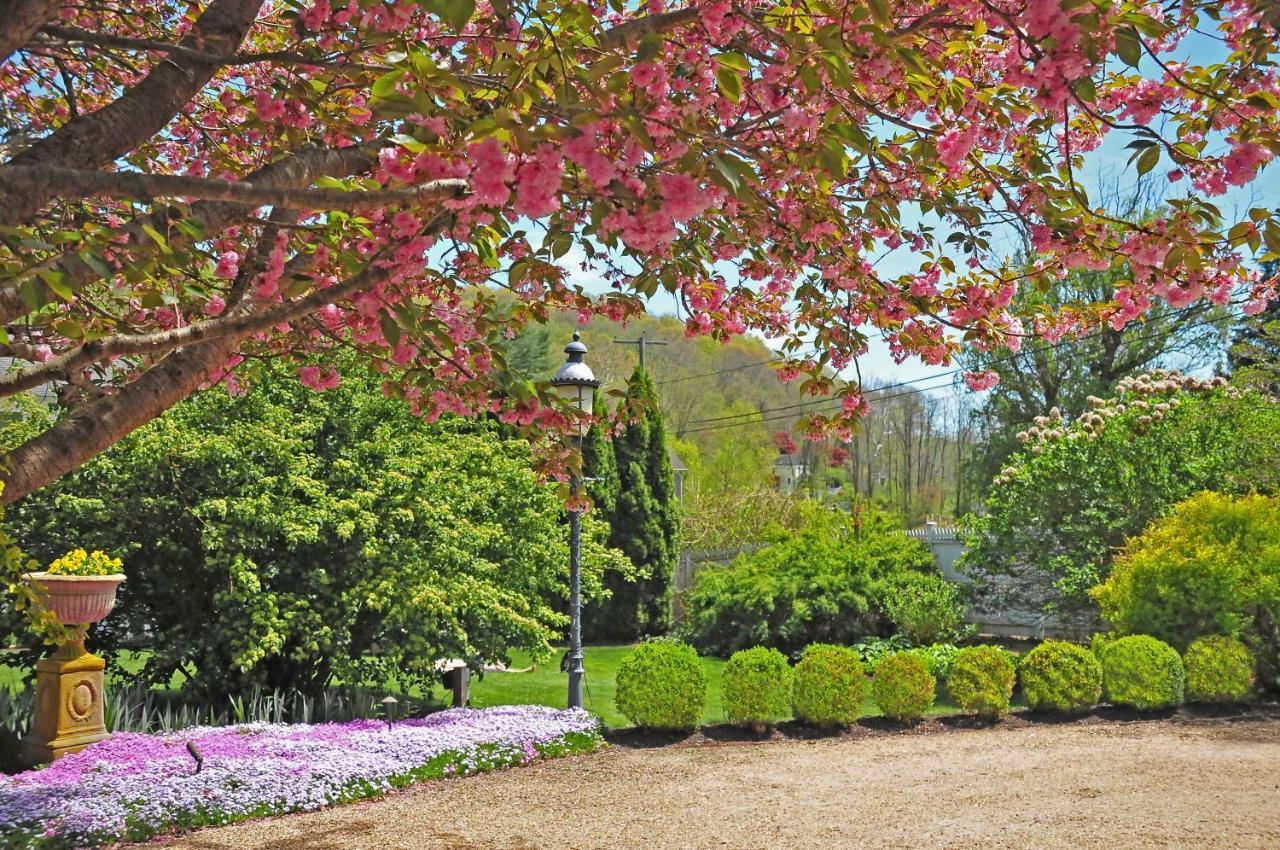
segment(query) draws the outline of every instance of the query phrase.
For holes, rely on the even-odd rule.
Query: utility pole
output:
[[[640,368],[642,372],[647,372],[646,361],[646,345],[664,346],[670,344],[666,341],[650,340],[649,341],[643,333],[637,339],[629,340],[615,339],[613,344],[635,345],[638,347]]]

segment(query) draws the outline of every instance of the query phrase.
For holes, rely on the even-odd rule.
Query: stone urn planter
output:
[[[68,626],[87,626],[106,617],[114,607],[117,588],[125,579],[125,575],[85,576],[61,575],[38,572],[25,574],[23,579],[37,591],[40,605],[52,611],[61,623]]]
[[[24,754],[29,764],[47,763],[108,737],[104,722],[103,673],[105,661],[85,650],[84,641],[89,625],[106,617],[114,607],[117,588],[126,579],[123,574],[99,576],[76,576],[38,572],[24,575],[24,579],[36,592],[39,604],[52,612],[63,625],[71,627],[73,631],[52,656],[39,660],[37,667],[36,709],[31,731],[24,741]]]

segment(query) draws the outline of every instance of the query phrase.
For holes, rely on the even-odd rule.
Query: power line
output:
[[[740,421],[682,431],[681,435],[795,418],[806,413],[833,413],[840,408],[840,399],[819,400],[726,417],[721,417],[704,420],[695,420],[692,424],[720,421],[726,419],[748,417]],[[951,383],[950,378],[956,374],[967,370],[960,368],[935,375],[866,390],[870,402],[878,403],[940,389]],[[935,386],[921,387],[885,396],[875,394],[886,390],[918,383],[936,380],[947,377],[946,383]],[[769,416],[756,419],[750,419],[763,413],[807,407],[814,404],[812,409],[802,410],[797,414],[789,413],[778,416]],[[1082,342],[1099,334],[1092,334],[1050,345],[1051,350]],[[1216,325],[1237,319],[1234,315],[1229,314],[1206,321],[1201,325]],[[1137,342],[1162,336],[1163,332],[1130,337],[1129,342]],[[1021,355],[1013,355],[991,361],[992,363],[1007,362]],[[1082,356],[1086,352],[1078,352],[1072,357],[1067,357],[1068,362]]]
[[[740,365],[717,370],[710,372],[659,381],[654,383],[658,386],[682,382],[690,380],[699,379],[761,366],[781,361],[775,357],[769,359]]]

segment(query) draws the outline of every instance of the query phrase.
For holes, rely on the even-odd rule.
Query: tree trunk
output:
[[[62,0],[0,0],[0,43],[0,65],[4,64],[13,53],[27,43],[44,24],[57,16],[62,4]]]
[[[118,392],[84,405],[37,437],[15,449],[8,458],[8,470],[4,477],[3,502],[9,504],[61,477],[109,447],[137,428],[147,423],[198,388],[216,368],[226,361],[239,345],[240,338],[223,338],[172,353]]]

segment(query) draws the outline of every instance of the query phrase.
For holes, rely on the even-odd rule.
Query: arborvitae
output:
[[[670,585],[677,553],[678,507],[675,503],[674,475],[665,446],[665,429],[657,405],[653,382],[638,367],[628,385],[627,404],[645,409],[643,414],[629,423],[612,442],[617,484],[597,505],[611,525],[609,544],[627,554],[638,572],[633,582],[616,575],[607,575],[605,581],[613,596],[588,611],[584,621],[590,640],[628,640],[665,631],[670,626]],[[612,511],[606,512],[609,498],[615,499]],[[587,472],[597,478],[598,472]]]
[[[603,425],[608,415],[608,407],[600,393],[595,396],[593,414],[595,422],[588,432],[583,445],[583,464],[584,474],[589,480],[586,489],[593,503],[593,508],[605,521],[611,521],[616,510],[619,485],[617,469],[612,444]]]

